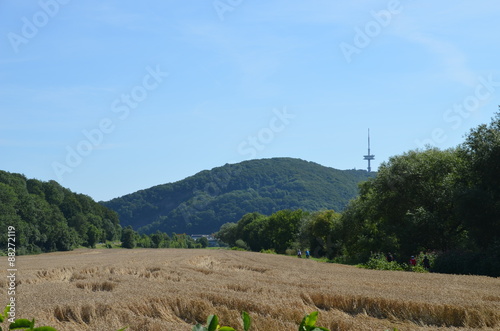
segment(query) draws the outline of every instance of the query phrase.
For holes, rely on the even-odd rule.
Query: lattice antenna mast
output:
[[[372,155],[370,151],[370,131],[368,128],[368,154],[366,155],[364,155],[364,160],[367,160],[368,162],[368,172],[371,172],[371,166],[370,161],[375,159],[375,155]]]

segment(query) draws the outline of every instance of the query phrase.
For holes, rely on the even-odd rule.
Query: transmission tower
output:
[[[368,172],[371,172],[371,166],[370,161],[375,159],[375,155],[372,155],[370,151],[370,131],[368,128],[368,154],[366,155],[364,155],[364,160],[367,160],[368,162]]]

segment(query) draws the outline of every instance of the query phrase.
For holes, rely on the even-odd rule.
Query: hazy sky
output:
[[[431,144],[443,149],[458,145],[470,128],[489,122],[500,102],[500,1],[431,0],[351,1],[317,0],[202,0],[148,1],[0,0],[0,169],[43,180],[56,180],[75,192],[87,194],[97,200],[106,200],[156,185],[179,180],[205,169],[255,158],[294,157],[340,169],[366,169],[367,131],[370,127],[374,170],[391,156]]]

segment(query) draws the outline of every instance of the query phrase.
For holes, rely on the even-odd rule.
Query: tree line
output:
[[[455,148],[445,150],[429,147],[422,150],[414,150],[392,157],[380,166],[377,176],[359,185],[359,197],[352,200],[342,214],[329,210],[313,213],[306,213],[300,210],[285,210],[266,216],[255,213],[246,215],[237,222],[224,224],[216,236],[228,244],[257,251],[264,249],[273,249],[282,254],[288,249],[308,248],[315,257],[325,256],[331,259],[356,263],[367,261],[373,252],[390,252],[403,262],[413,255],[431,251],[437,254],[436,268],[443,272],[500,276],[500,111],[490,123],[478,126],[467,134],[464,142]]]
[[[127,226],[123,230],[121,247],[131,249],[136,247],[145,248],[183,248],[187,249],[196,248],[204,248],[208,247],[209,243],[208,239],[204,237],[196,240],[185,234],[178,234],[174,233],[170,236],[166,233],[158,231],[155,233],[149,235],[145,234],[141,234],[133,230],[131,226]]]
[[[357,195],[357,184],[374,175],[363,170],[338,170],[325,167],[315,163],[291,158],[274,158],[268,159],[246,161],[236,164],[229,164],[209,170],[203,171],[177,182],[157,186],[101,203],[118,212],[123,227],[130,225],[139,232],[149,234],[159,231],[169,233],[211,233],[218,230],[222,224],[239,219],[247,213],[257,211],[264,214],[269,214],[284,209],[300,209],[312,211],[328,208],[341,210],[348,204],[349,200]]]
[[[81,194],[77,194],[63,187],[55,181],[44,182],[36,179],[27,179],[24,175],[0,171],[0,227],[7,232],[8,227],[14,227],[15,247],[18,255],[57,251],[69,251],[81,246],[95,248],[98,243],[107,243],[107,247],[112,247],[112,242],[121,242],[121,247],[128,248],[142,247],[147,248],[203,248],[208,246],[208,241],[205,237],[196,241],[186,234],[175,234],[169,235],[159,231],[150,235],[140,234],[129,226],[122,229],[117,213],[106,207],[94,201],[91,197]],[[0,250],[6,250],[8,246],[7,236],[0,236]]]
[[[94,248],[97,243],[107,241],[120,240],[121,230],[117,213],[97,203],[89,196],[74,193],[60,185],[55,181],[44,182],[34,179],[27,179],[24,175],[0,171],[0,228],[6,230],[10,226],[15,228],[16,254],[25,254],[56,251],[64,251],[71,250],[81,245]],[[4,250],[7,246],[7,237],[3,235],[0,239],[0,247]]]

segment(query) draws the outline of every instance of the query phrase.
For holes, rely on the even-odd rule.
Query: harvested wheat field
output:
[[[500,330],[500,278],[365,270],[349,266],[323,263],[292,257],[246,252],[219,250],[138,249],[132,250],[83,250],[17,257],[17,318],[36,318],[36,326],[49,325],[61,330],[115,330],[129,325],[129,330],[191,330],[193,324],[205,321],[208,314],[218,314],[221,324],[241,329],[240,312],[247,311],[253,319],[252,330],[295,330],[305,314],[318,310],[320,314],[317,325],[336,330],[384,330],[395,327],[401,330]],[[7,304],[7,289],[3,281],[1,285],[2,296]],[[6,257],[2,257],[2,265],[7,265]]]

